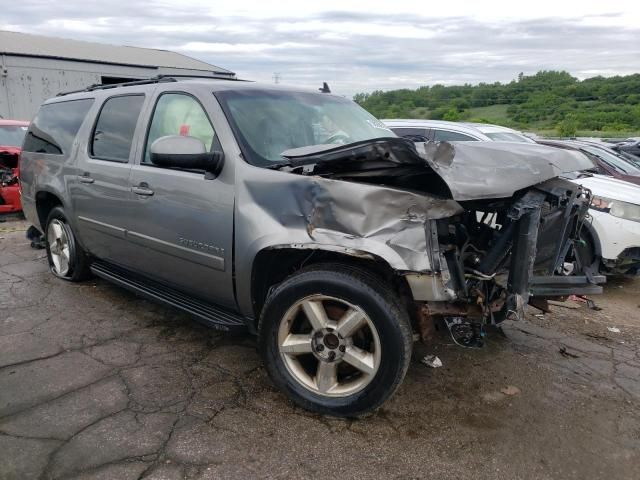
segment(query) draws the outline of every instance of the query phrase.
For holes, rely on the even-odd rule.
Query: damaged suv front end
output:
[[[603,277],[579,277],[562,275],[565,258],[576,240],[591,199],[590,191],[557,176],[564,172],[590,168],[583,156],[531,144],[471,143],[427,143],[415,145],[403,139],[381,138],[337,147],[324,145],[292,149],[281,154],[289,160],[276,168],[302,177],[284,176],[276,189],[279,193],[277,204],[269,213],[265,211],[266,202],[256,199],[254,206],[261,209],[260,216],[287,218],[287,227],[302,232],[300,241],[280,247],[309,248],[309,239],[319,248],[327,247],[355,255],[373,255],[386,261],[408,283],[413,301],[417,303],[416,322],[424,339],[428,338],[434,319],[439,318],[476,330],[484,324],[496,324],[506,319],[521,319],[528,303],[545,309],[546,300],[574,294],[600,293]],[[463,342],[477,342],[479,337],[466,334]]]

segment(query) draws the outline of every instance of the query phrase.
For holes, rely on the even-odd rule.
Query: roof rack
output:
[[[110,84],[94,84],[85,88],[71,91],[61,92],[55,96],[58,97],[76,93],[88,92],[98,90],[102,90],[130,86],[134,86],[170,82],[176,82],[180,79],[197,78],[215,79],[219,80],[244,81],[236,78],[219,75],[213,74],[214,75],[182,74],[162,74],[148,79],[126,82]]]

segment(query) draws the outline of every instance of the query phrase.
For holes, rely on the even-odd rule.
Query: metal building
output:
[[[40,105],[44,100],[64,91],[77,90],[93,84],[117,83],[125,81],[149,78],[161,74],[194,74],[233,78],[235,73],[176,52],[144,48],[103,44],[5,31],[0,31],[0,117],[22,120],[31,120]]]

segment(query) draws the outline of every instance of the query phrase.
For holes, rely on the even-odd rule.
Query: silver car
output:
[[[430,338],[435,322],[442,323],[458,344],[479,346],[485,325],[522,317],[528,302],[541,306],[548,298],[582,292],[598,293],[597,278],[558,277],[568,243],[576,238],[589,202],[589,192],[558,178],[558,173],[586,168],[585,157],[539,145],[473,142],[454,146],[446,142],[417,144],[397,137],[386,126],[351,101],[330,93],[219,79],[162,77],[152,80],[96,87],[55,97],[41,106],[26,135],[21,162],[22,199],[26,218],[45,234],[51,272],[62,280],[79,281],[93,274],[154,300],[174,306],[219,330],[255,332],[267,369],[274,383],[305,409],[340,416],[358,416],[376,409],[397,390],[409,365],[414,337]]]

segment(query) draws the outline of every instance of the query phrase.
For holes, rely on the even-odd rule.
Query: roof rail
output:
[[[85,88],[71,91],[61,92],[55,96],[58,97],[76,93],[88,92],[98,90],[102,90],[129,86],[133,86],[169,82],[175,82],[181,79],[195,78],[218,79],[238,81],[243,81],[236,78],[219,75],[213,74],[214,75],[182,74],[172,74],[174,75],[164,74],[159,75],[147,79],[111,84],[94,84]]]
[[[198,74],[160,74],[153,78],[197,78],[230,80],[235,81],[242,81],[234,76],[230,76],[216,72],[212,72],[211,71],[212,75]]]
[[[71,91],[61,92],[56,95],[58,97],[76,93],[87,92],[98,90],[108,89],[121,87],[126,86],[131,86],[151,84],[163,82],[167,82],[176,81],[175,79],[163,77],[164,76],[158,76],[147,79],[120,83],[110,84],[94,84],[87,87],[83,89],[75,90]]]

